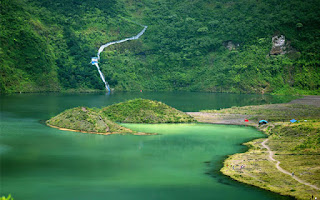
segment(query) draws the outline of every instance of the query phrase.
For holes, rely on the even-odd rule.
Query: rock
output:
[[[279,35],[281,36],[275,35],[277,36],[272,37],[272,48],[270,52],[270,55],[282,55],[286,53],[286,43],[285,36],[283,35]]]
[[[284,35],[277,35],[273,37],[272,38],[272,48],[269,55],[282,55],[286,54],[290,59],[295,59],[299,58],[301,54],[295,49],[290,45],[290,41],[286,40]]]
[[[224,42],[223,43],[223,44],[225,47],[226,48],[230,51],[235,50],[237,46],[238,48],[239,44],[234,44],[233,41],[229,40]]]

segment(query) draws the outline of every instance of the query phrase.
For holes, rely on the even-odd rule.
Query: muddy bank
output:
[[[302,98],[296,99],[288,103],[291,104],[297,104],[306,105],[310,105],[318,107],[320,107],[320,96],[305,96]]]
[[[232,114],[225,114],[215,113],[197,112],[187,112],[187,114],[188,114],[195,118],[198,122],[207,123],[233,125],[248,125],[257,127],[257,125],[256,121],[253,121],[245,122],[245,119],[248,119],[252,117],[252,115]]]

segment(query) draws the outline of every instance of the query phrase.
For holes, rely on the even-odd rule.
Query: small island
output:
[[[147,123],[151,124],[162,123],[186,123],[195,122],[194,118],[187,114],[161,102],[144,99],[136,99],[112,105],[99,109],[95,108],[79,107],[69,109],[46,121],[48,126],[62,130],[109,135],[110,134],[118,134],[127,133],[132,134],[143,135],[146,133],[137,133],[116,123],[116,122],[125,123]]]

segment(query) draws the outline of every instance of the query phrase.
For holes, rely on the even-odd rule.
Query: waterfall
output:
[[[110,92],[110,88],[108,84],[105,80],[105,78],[103,74],[100,69],[100,68],[98,64],[98,60],[100,60],[100,55],[101,53],[104,49],[105,48],[111,45],[120,43],[125,42],[130,40],[134,40],[139,39],[139,37],[143,35],[147,28],[147,26],[145,26],[141,25],[144,27],[142,31],[140,32],[135,36],[128,38],[127,38],[120,40],[107,43],[101,46],[98,51],[97,57],[92,57],[92,59],[91,63],[96,66],[101,78],[105,85],[106,91],[107,89],[109,93]]]

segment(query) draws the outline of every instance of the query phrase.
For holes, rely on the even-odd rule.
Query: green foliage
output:
[[[290,147],[288,147],[288,150],[295,152],[306,153],[304,152],[315,153],[319,153],[320,151],[320,122],[318,121],[312,121],[308,120],[310,121],[304,122],[296,123],[285,126],[276,126],[274,130],[271,131],[278,136],[281,136],[281,138],[289,140],[292,143]]]
[[[278,0],[256,1],[252,0],[222,1],[217,0],[181,1],[160,0],[154,1],[110,0],[106,1],[102,0],[65,1],[59,0],[3,0],[0,5],[1,9],[0,58],[1,92],[24,92],[104,89],[95,67],[89,64],[91,56],[95,56],[100,45],[135,35],[142,30],[142,27],[134,23],[131,19],[147,25],[148,29],[140,39],[110,46],[102,53],[100,63],[101,69],[112,88],[129,91],[138,90],[173,90],[248,93],[285,93],[320,94],[320,63],[319,12],[320,2],[316,0],[304,1],[294,0],[287,2]],[[268,56],[271,48],[271,37],[275,34],[284,34],[294,50],[285,55]],[[235,46],[229,51],[225,46],[230,40]]]
[[[161,102],[154,101],[143,99],[134,99],[129,101],[109,106],[105,108],[101,109],[101,115],[106,117],[114,121],[126,123],[177,123],[194,122],[194,119],[190,116],[181,111],[179,111]]]
[[[46,38],[48,31],[47,27],[44,25],[30,13],[33,9],[23,1],[17,0],[6,0],[1,1],[0,8],[1,27],[0,38],[1,45],[0,50],[1,82],[1,92],[25,92],[48,91],[55,91],[59,90],[59,84],[56,71],[56,67],[54,61],[54,53],[51,48],[47,44],[48,40]]]
[[[1,198],[0,196],[0,200],[14,200],[11,195],[10,193],[8,196],[9,197],[2,196]]]

